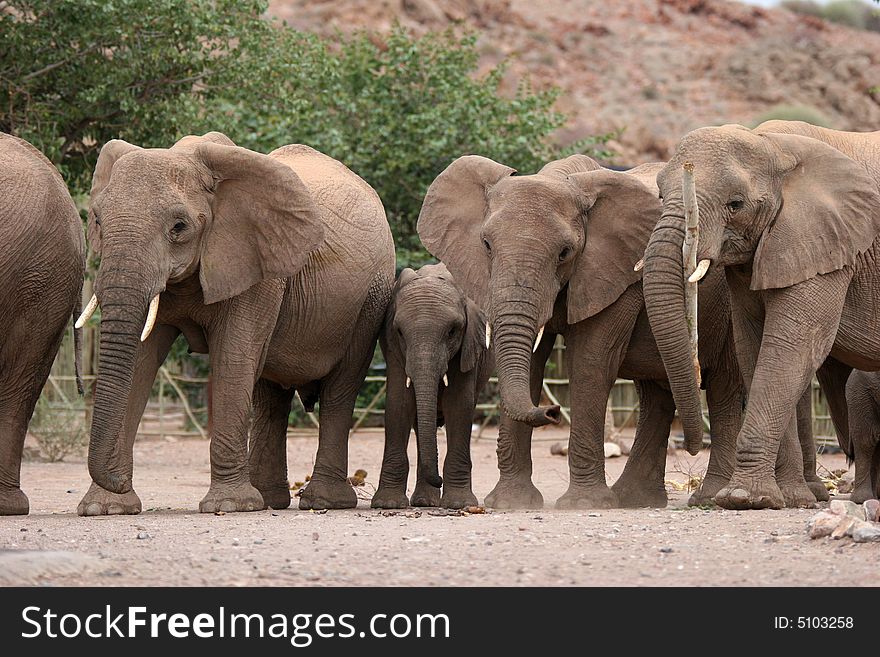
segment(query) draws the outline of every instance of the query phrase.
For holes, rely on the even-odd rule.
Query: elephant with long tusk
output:
[[[425,265],[417,271],[407,268],[401,272],[393,291],[380,341],[387,365],[387,394],[385,412],[385,450],[379,486],[372,499],[372,506],[378,508],[400,508],[408,505],[459,508],[477,504],[472,488],[470,448],[471,430],[477,398],[487,381],[493,366],[492,352],[484,347],[485,315],[464,293],[443,264]],[[416,430],[418,463],[415,487],[409,501],[406,495],[408,471],[407,447],[411,428]],[[441,478],[438,471],[437,428],[445,424],[447,450]]]
[[[286,470],[286,431],[292,396],[298,391],[309,410],[320,399],[319,445],[311,480],[300,498],[300,508],[348,508],[358,503],[347,478],[347,442],[357,391],[366,373],[394,280],[394,248],[382,205],[374,190],[342,164],[304,145],[285,146],[267,155],[240,148],[221,133],[185,137],[169,149],[145,149],[114,139],[101,149],[92,184],[88,225],[91,247],[101,257],[93,297],[77,322],[80,327],[101,304],[100,356],[89,447],[89,471],[94,482],[77,509],[81,516],[140,512],[141,503],[132,486],[132,445],[157,369],[181,332],[194,352],[210,354],[213,397],[211,424],[211,484],[198,509],[207,512],[286,508],[291,503]]]

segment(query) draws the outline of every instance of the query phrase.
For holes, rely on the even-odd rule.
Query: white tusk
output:
[[[443,383],[445,387],[448,387],[449,384],[447,375],[445,373],[443,376]]]
[[[694,271],[688,279],[688,283],[694,283],[698,282],[703,279],[712,261],[708,259],[701,259],[698,264]]]
[[[486,335],[486,339],[485,346],[486,344],[486,349],[490,349],[491,333],[491,327],[489,323],[487,321],[485,335]]]
[[[544,331],[545,326],[541,326],[541,327],[538,332],[533,348],[533,354],[537,349],[541,341]]]
[[[92,315],[98,306],[98,301],[97,296],[93,294],[87,305],[75,323],[75,328],[78,329],[82,328]]]
[[[149,337],[154,327],[158,311],[160,296],[158,293],[151,301],[149,307],[147,316],[143,330],[140,339],[142,343]]]
[[[405,382],[406,388],[409,388],[411,384],[411,378],[407,376]]]
[[[640,259],[635,265],[633,269],[636,272],[641,271],[644,266],[644,259]]]

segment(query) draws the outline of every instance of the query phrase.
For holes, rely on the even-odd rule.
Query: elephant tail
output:
[[[76,328],[75,323],[82,311],[81,294],[78,295],[73,309],[72,320],[74,323],[73,333],[74,345],[74,353],[75,375],[77,391],[80,396],[84,395],[85,389],[82,371],[82,338],[83,328]]]

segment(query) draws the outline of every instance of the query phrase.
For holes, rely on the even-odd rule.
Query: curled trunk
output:
[[[519,312],[499,312],[494,314],[492,322],[492,332],[502,407],[510,418],[534,427],[559,423],[561,415],[559,406],[536,406],[532,399],[530,387],[531,362],[534,344],[538,331],[536,318],[526,316]],[[527,307],[528,304],[511,304],[511,306]]]
[[[664,216],[655,228],[646,250],[644,261],[643,288],[647,312],[654,336],[665,367],[684,432],[686,449],[692,454],[696,454],[702,445],[703,427],[699,384],[696,377],[685,311],[685,294],[682,258],[682,244],[684,236],[684,220],[678,216]]]

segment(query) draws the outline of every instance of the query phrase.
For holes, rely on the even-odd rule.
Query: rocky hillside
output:
[[[537,87],[554,83],[565,90],[558,107],[571,115],[570,125],[558,135],[561,142],[623,129],[612,144],[621,165],[667,158],[681,134],[699,126],[732,122],[751,124],[765,113],[780,106],[797,106],[822,116],[830,127],[855,130],[880,129],[880,92],[870,90],[880,83],[880,34],[853,30],[779,9],[767,9],[721,0],[272,0],[270,12],[295,27],[328,35],[360,29],[385,30],[396,20],[417,33],[446,28],[479,30],[482,61],[486,67],[507,59],[512,63],[505,84],[512,88],[525,76]]]

